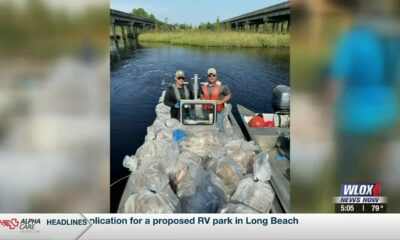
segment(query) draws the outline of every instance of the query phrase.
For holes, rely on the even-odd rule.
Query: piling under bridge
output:
[[[126,42],[132,42],[133,39],[137,38],[137,35],[141,32],[147,31],[153,29],[155,25],[155,21],[148,19],[134,16],[128,13],[112,9],[110,9],[110,24],[112,31],[112,35],[111,37],[114,42],[117,49],[119,48],[118,41],[119,37],[116,32],[116,28],[118,25],[121,29],[121,32],[124,43],[126,46]],[[127,30],[127,32],[124,31]]]
[[[290,28],[290,18],[291,12],[290,5],[290,1],[286,1],[281,3],[264,8],[237,16],[223,21],[220,23],[229,26],[232,30],[239,31],[253,31],[257,32],[261,30],[265,32],[288,32]]]

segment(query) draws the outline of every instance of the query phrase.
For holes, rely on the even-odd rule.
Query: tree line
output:
[[[133,16],[137,17],[141,17],[149,19],[155,22],[155,29],[158,30],[188,30],[192,29],[209,30],[224,30],[229,29],[228,27],[220,23],[220,21],[219,17],[217,17],[215,22],[214,23],[210,22],[203,22],[198,25],[199,26],[194,26],[190,24],[182,24],[176,23],[172,24],[168,23],[168,18],[166,18],[162,21],[156,18],[153,14],[149,13],[148,13],[142,8],[134,8],[131,13]]]

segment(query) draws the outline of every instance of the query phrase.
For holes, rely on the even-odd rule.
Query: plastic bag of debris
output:
[[[148,188],[155,185],[160,185],[164,186],[164,185],[168,184],[169,180],[167,176],[164,174],[158,171],[157,169],[151,168],[152,169],[141,170],[137,170],[132,172],[126,184],[125,189],[120,201],[120,205],[119,209],[124,206],[124,204],[130,195],[137,193],[142,189],[147,187]]]
[[[193,152],[202,157],[207,157],[209,153],[212,149],[219,148],[223,147],[217,127],[211,126],[191,126],[184,129],[188,136],[186,140],[181,142],[180,145],[183,149]]]
[[[236,189],[238,185],[240,180],[243,176],[243,173],[240,165],[236,161],[225,155],[223,155],[215,158],[211,158],[207,164],[206,169],[213,172],[220,178],[222,183],[222,187],[227,198],[231,196]],[[209,154],[216,156],[215,151],[214,154]]]
[[[211,146],[215,145],[217,146],[221,146],[221,142],[220,135],[218,129],[214,126],[190,126],[185,129],[187,133],[188,133],[190,137],[197,138],[199,139],[199,143],[202,143],[202,145],[206,145]]]
[[[259,151],[259,147],[255,145],[252,141],[248,142],[244,140],[234,140],[225,144],[224,147],[226,154],[227,155],[234,159],[234,160],[240,164],[244,173],[248,173],[252,172],[253,162],[253,157],[255,154],[258,149]]]
[[[182,124],[176,119],[168,118],[170,119],[163,119],[157,118],[153,123],[152,125],[147,128],[147,134],[145,138],[145,141],[156,140],[166,139],[168,140],[172,139],[174,129],[178,129],[182,127]]]
[[[238,140],[242,139],[239,136],[231,126],[229,125],[231,127],[227,127],[224,134],[221,134],[221,141],[225,144],[232,141]]]
[[[168,177],[163,174],[144,172],[140,173],[139,171],[132,175],[131,176],[129,181],[131,181],[125,190],[126,194],[133,193],[126,199],[120,212],[125,213],[177,213],[181,212],[181,208],[179,200],[170,187]],[[124,202],[122,198],[120,202]]]
[[[155,140],[157,135],[157,132],[161,130],[166,128],[164,121],[158,118],[153,122],[153,124],[151,126],[147,127],[147,135],[145,137],[145,141]]]
[[[158,140],[146,141],[136,152],[135,157],[137,158],[139,162],[139,167],[142,162],[146,160],[150,160],[159,159],[161,163],[173,161],[179,157],[179,146],[174,142],[175,141],[162,139],[163,140]]]
[[[209,171],[206,171],[199,166],[190,168],[190,177],[184,181],[178,184],[177,188],[177,194],[181,200],[182,210],[187,213],[217,213],[219,209],[220,209],[224,202],[224,193],[219,186],[218,186],[211,180],[213,173]],[[216,178],[218,177],[214,175]]]
[[[123,161],[123,166],[127,168],[131,171],[133,172],[139,170],[146,170],[151,171],[164,172],[164,165],[166,164],[162,164],[162,162],[160,158],[156,157],[142,161],[141,161],[139,166],[139,160],[135,157],[137,156],[125,156],[124,160]]]
[[[134,171],[138,169],[138,163],[139,165],[137,158],[134,156],[129,156],[127,154],[123,160],[123,165],[124,167],[129,169],[130,171]]]
[[[212,149],[209,153],[209,157],[210,159],[214,158],[212,159],[217,159],[222,157],[226,155],[225,149],[223,148],[214,148],[216,149]]]
[[[270,184],[269,183],[265,183],[261,181],[256,181],[249,177],[246,177],[240,181],[238,186],[234,194],[232,195],[231,200],[235,202],[241,203],[250,207],[258,211],[263,213],[267,213],[271,210],[274,197],[274,193]]]
[[[142,160],[139,166],[138,165],[138,170],[142,170],[157,171],[163,173],[165,173],[164,164],[162,163],[163,161],[164,160],[157,157],[151,159],[147,159],[143,161]]]
[[[221,210],[220,213],[246,213],[250,214],[255,213],[261,213],[256,210],[248,206],[238,203],[228,203],[224,205]]]
[[[156,109],[157,118],[162,119],[160,120],[165,120],[171,118],[170,111],[170,107],[167,106],[163,103],[159,103],[159,105],[158,103],[156,107],[155,111]]]
[[[182,128],[183,126],[177,119],[173,118],[168,118],[170,119],[166,119],[165,122],[165,126],[171,129]]]
[[[124,213],[180,213],[179,208],[173,204],[172,200],[161,192],[156,191],[147,189],[142,189],[136,194],[130,195],[125,203],[123,208],[121,212]]]
[[[201,158],[197,155],[194,153],[186,151],[183,151],[179,156],[178,158],[174,159],[170,158],[165,160],[164,165],[165,172],[168,176],[176,185],[180,182],[181,182],[189,176],[189,169],[191,165],[196,165],[200,166],[201,164]]]
[[[260,153],[254,156],[253,170],[254,180],[258,180],[264,182],[266,182],[270,180],[272,172],[271,169],[271,167],[268,160],[269,156],[269,155],[263,152]]]
[[[164,127],[166,128],[159,129],[157,130],[155,138],[157,140],[163,140],[163,139],[167,140],[171,140],[173,135],[173,129],[168,128]]]

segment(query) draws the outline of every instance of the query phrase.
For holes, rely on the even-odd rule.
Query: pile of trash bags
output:
[[[157,117],[151,126],[147,127],[147,133],[144,144],[136,151],[135,155],[124,157],[123,166],[128,168],[131,172],[118,208],[118,213],[268,213],[271,209],[275,194],[269,182],[271,175],[271,170],[268,160],[268,154],[263,153],[253,142],[249,142],[232,135],[235,131],[227,131],[222,135],[215,126],[184,126],[178,120],[170,118],[170,108],[162,103],[159,103],[156,108]]]

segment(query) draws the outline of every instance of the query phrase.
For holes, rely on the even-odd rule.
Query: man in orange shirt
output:
[[[226,102],[230,100],[232,95],[230,90],[227,85],[223,84],[217,80],[217,72],[215,68],[209,68],[207,72],[208,76],[208,83],[203,85],[201,89],[201,98],[207,100],[216,100],[217,104],[217,125],[221,133],[225,133],[224,123],[225,115],[225,111],[226,111],[224,106]],[[211,106],[205,106],[206,110],[213,110]]]

